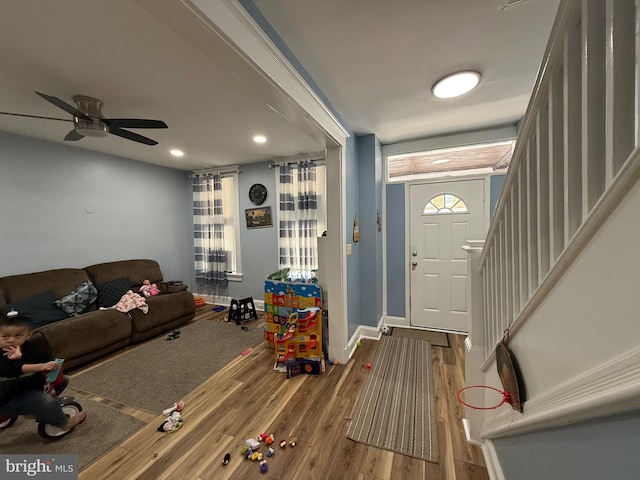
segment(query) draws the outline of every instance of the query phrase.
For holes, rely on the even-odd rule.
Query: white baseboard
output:
[[[361,324],[356,330],[353,335],[350,339],[345,349],[347,354],[347,358],[350,359],[355,351],[357,347],[360,340],[364,338],[376,340],[379,340],[380,336],[381,336],[380,327],[362,326]],[[382,325],[382,320],[379,324]]]
[[[464,431],[467,442],[468,443],[474,445],[482,446],[482,443],[475,440],[472,436],[471,429],[471,425],[468,419],[463,417],[462,422]]]
[[[408,319],[404,317],[399,317],[383,315],[383,325],[390,327],[410,328],[411,326]]]

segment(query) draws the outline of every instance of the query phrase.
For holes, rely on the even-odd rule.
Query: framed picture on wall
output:
[[[272,227],[272,221],[271,206],[256,208],[249,209],[245,209],[245,214],[247,229],[270,227]]]

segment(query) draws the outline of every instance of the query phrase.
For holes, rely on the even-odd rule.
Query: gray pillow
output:
[[[74,290],[60,299],[56,300],[55,303],[61,310],[71,316],[79,315],[85,312],[89,306],[95,302],[98,296],[98,292],[94,284],[90,281],[86,281]]]

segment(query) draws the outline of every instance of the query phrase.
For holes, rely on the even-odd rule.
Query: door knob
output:
[[[412,251],[412,256],[415,257],[417,256],[417,251]]]
[[[417,268],[418,262],[414,261],[413,261],[411,264],[413,270],[415,270],[416,266]]]

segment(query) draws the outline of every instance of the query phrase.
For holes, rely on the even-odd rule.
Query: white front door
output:
[[[466,252],[461,248],[469,240],[483,240],[486,234],[485,220],[484,179],[413,185],[409,186],[410,244],[409,258],[410,278],[410,322],[412,326],[469,332],[469,277]]]

